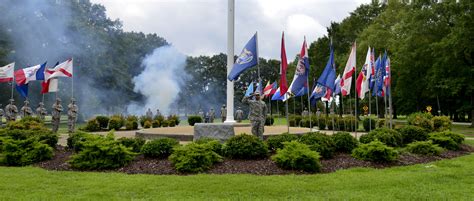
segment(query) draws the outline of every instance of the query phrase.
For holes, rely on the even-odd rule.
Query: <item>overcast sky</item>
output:
[[[92,2],[101,4],[106,7],[108,16],[113,19],[119,18],[123,23],[125,31],[140,31],[146,33],[154,33],[163,37],[180,51],[185,54],[194,56],[203,55],[210,55],[226,51],[227,23],[227,0],[91,0]],[[285,39],[287,55],[289,59],[293,58],[300,50],[305,35],[309,44],[326,33],[326,28],[332,20],[338,22],[347,17],[359,4],[371,2],[369,0],[236,0],[235,10],[235,54],[239,54],[244,45],[257,30],[260,56],[266,58],[280,58],[280,48],[281,32],[285,30]]]

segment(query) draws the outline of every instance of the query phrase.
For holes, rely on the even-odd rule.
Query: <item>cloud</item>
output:
[[[92,0],[92,2],[102,4],[106,7],[108,16],[114,19],[119,17],[123,22],[126,31],[141,31],[147,33],[155,33],[162,36],[174,45],[177,49],[185,54],[194,56],[201,55],[211,55],[222,52],[226,53],[227,21],[227,1],[222,0],[98,0]],[[235,52],[238,53],[250,37],[258,30],[259,36],[259,51],[261,56],[267,58],[279,58],[279,49],[282,30],[287,33],[286,44],[288,57],[291,58],[298,53],[305,35],[309,44],[326,33],[325,27],[329,25],[331,21],[340,21],[344,18],[360,4],[370,2],[370,0],[246,0],[236,0],[235,27]]]

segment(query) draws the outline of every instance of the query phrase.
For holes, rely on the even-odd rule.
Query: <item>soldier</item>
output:
[[[11,121],[15,121],[18,111],[17,106],[16,108],[14,99],[10,99],[10,103],[5,107],[5,114],[7,122]]]
[[[38,117],[44,121],[46,114],[47,116],[47,111],[45,107],[44,106],[43,102],[40,102],[38,108],[36,110],[37,117]]]
[[[213,108],[211,108],[209,114],[209,123],[213,123],[214,119],[215,119],[215,112]]]
[[[242,123],[241,122],[243,119],[243,115],[244,117],[243,110],[242,112],[241,107],[238,107],[238,109],[235,114],[236,118],[236,120],[238,123]]]
[[[221,117],[223,123],[226,119],[227,109],[226,111],[226,106],[224,103],[223,106],[221,108]]]
[[[319,108],[317,108],[316,116],[319,118],[321,113]]]
[[[249,106],[249,119],[251,123],[252,127],[252,134],[258,137],[263,140],[264,127],[265,123],[266,111],[267,110],[265,102],[261,101],[260,98],[260,93],[261,92],[257,91],[249,97],[245,97],[242,99],[242,103],[250,105]],[[255,100],[251,100],[250,97],[255,97]]]
[[[153,119],[153,114],[150,108],[149,107],[146,113],[146,117],[151,118],[149,119]]]
[[[24,105],[21,109],[21,116],[22,118],[30,116],[33,114],[33,111],[29,105],[29,101],[27,100],[24,101]]]
[[[2,127],[3,123],[4,110],[2,108],[2,104],[0,104],[0,127]]]
[[[78,107],[75,103],[75,99],[73,98],[71,98],[71,102],[68,106],[68,131],[69,133],[73,133],[74,132],[75,124],[77,120]]]
[[[158,117],[162,115],[159,109],[157,109],[156,112],[156,117]]]
[[[308,117],[309,116],[309,112],[306,107],[305,107],[302,113],[302,117],[305,118],[303,117]]]
[[[63,108],[61,104],[61,99],[59,98],[57,98],[55,103],[53,104],[52,109],[52,126],[53,124],[52,130],[55,134],[56,133],[59,127],[60,121],[61,113],[63,110]]]

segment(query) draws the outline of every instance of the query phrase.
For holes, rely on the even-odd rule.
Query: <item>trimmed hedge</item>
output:
[[[432,141],[417,141],[409,144],[408,144],[406,149],[411,153],[422,155],[440,155],[443,150],[443,149],[436,144],[433,144]]]
[[[346,153],[351,153],[353,149],[357,147],[358,145],[358,140],[349,133],[347,132],[337,132],[336,134],[332,135],[332,136],[335,146],[336,151]]]
[[[429,132],[433,131],[434,127],[433,126],[433,122],[430,120],[434,117],[429,113],[416,112],[418,113],[414,113],[410,114],[407,118],[407,121],[408,125],[412,125],[416,126],[421,127],[429,131]]]
[[[271,116],[266,116],[265,124],[266,126],[270,126],[274,124],[274,118]]]
[[[253,159],[264,158],[268,156],[268,148],[266,144],[262,140],[255,136],[242,133],[244,134],[237,135],[230,138],[224,145],[223,152],[224,150],[225,155],[231,158],[242,159]]]
[[[308,133],[303,135],[299,140],[302,143],[308,145],[311,150],[319,152],[323,158],[327,159],[332,158],[335,152],[335,144],[332,137],[318,132],[314,132],[316,133]]]
[[[79,130],[82,130],[90,132],[94,132],[99,131],[101,130],[101,126],[98,120],[96,119],[91,119],[87,121],[86,125],[82,128]]]
[[[436,116],[432,118],[434,129],[436,131],[442,131],[451,130],[452,124],[452,123],[449,117],[445,116]]]
[[[464,140],[464,136],[460,134],[457,134],[449,131],[445,131],[443,132],[438,132],[430,133],[429,136],[429,140],[430,140],[435,144],[437,144],[442,147],[451,150],[458,150],[460,149],[460,145],[462,144]]]
[[[67,147],[71,150],[78,152],[82,150],[86,141],[91,141],[101,137],[99,135],[95,135],[83,132],[77,132],[75,133],[69,134],[69,136],[67,140]]]
[[[95,121],[96,119],[99,125],[99,129],[97,130],[100,130],[102,128],[108,128],[108,125],[110,118],[106,116],[96,116],[95,119]],[[88,129],[87,131],[89,131]]]
[[[10,166],[23,166],[50,159],[53,157],[53,148],[47,144],[43,143],[36,137],[32,137],[25,139],[14,139],[7,137],[0,137],[0,164]]]
[[[283,133],[283,134],[272,136],[270,136],[266,141],[267,146],[268,144],[268,149],[273,152],[277,151],[278,149],[282,149],[284,146],[283,142],[289,142],[294,140],[298,140],[300,138],[296,135],[295,135],[287,133]]]
[[[117,140],[119,143],[129,148],[131,148],[132,151],[136,153],[140,153],[141,149],[145,143],[146,142],[144,139],[138,138],[130,138],[122,137]]]
[[[376,140],[366,144],[362,144],[357,148],[352,151],[352,156],[358,159],[376,162],[389,162],[397,160],[398,156],[398,152],[393,148],[386,145],[382,142]]]
[[[378,128],[374,130],[373,130],[367,134],[361,136],[359,140],[362,143],[369,143],[373,141],[378,140],[384,143],[389,146],[394,147],[399,147],[403,146],[403,138],[401,134],[397,131],[392,129],[386,128]]]
[[[319,156],[318,152],[312,151],[307,145],[300,143],[296,141],[289,142],[284,142],[284,149],[278,149],[276,154],[270,158],[279,166],[284,169],[297,170],[302,170],[308,172],[319,172],[321,169],[321,165],[319,161],[320,156]]]
[[[223,146],[220,142],[219,140],[211,138],[205,137],[199,139],[195,141],[194,142],[194,143],[201,144],[206,144],[211,147],[211,150],[220,155],[224,154],[223,153]]]
[[[429,135],[428,136],[428,132],[426,129],[416,126],[408,125],[396,130],[398,130],[400,133],[402,135],[404,144],[407,144],[416,141],[424,141],[428,139]]]
[[[124,123],[124,122],[123,118],[116,116],[112,116],[109,121],[108,128],[110,130],[114,129],[115,130],[117,131],[121,129]]]
[[[150,141],[146,142],[142,147],[141,149],[141,153],[146,157],[155,158],[167,158],[172,152],[174,147],[178,146],[179,142],[176,140],[172,138],[159,138],[161,139],[157,139]]]
[[[214,164],[222,161],[222,157],[212,150],[214,149],[207,143],[201,144],[195,143],[191,143],[184,146],[179,146],[175,147],[173,152],[170,156],[169,159],[172,163],[177,171],[182,172],[192,173],[203,172],[210,169],[212,166]]]
[[[368,132],[375,129],[376,125],[376,123],[375,119],[374,119],[370,117],[367,117],[363,119],[363,126],[365,131]]]
[[[203,121],[202,117],[200,116],[188,116],[188,123],[190,126],[194,126],[197,123],[202,123]]]

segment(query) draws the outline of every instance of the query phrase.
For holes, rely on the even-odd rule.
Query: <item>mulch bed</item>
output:
[[[443,159],[448,159],[466,155],[474,151],[474,147],[466,145],[462,145],[461,150],[457,151],[446,150],[439,156],[422,156],[410,154],[402,154],[397,161],[389,163],[378,163],[359,160],[352,157],[348,154],[342,153],[338,153],[331,159],[321,160],[322,168],[322,173],[330,173],[339,170],[357,167],[385,168],[389,167],[410,165],[430,162]],[[244,174],[267,175],[300,174],[308,174],[301,171],[285,170],[278,167],[274,162],[268,159],[250,160],[246,160],[226,159],[222,162],[214,165],[212,169],[206,172],[212,174]],[[185,175],[176,171],[168,159],[154,159],[146,158],[141,155],[136,157],[132,163],[124,167],[114,170],[100,171],[103,172],[121,172],[129,174],[148,174],[171,175]],[[67,162],[70,158],[73,152],[62,146],[57,145],[53,159],[35,164],[36,166],[49,170],[74,171]]]

